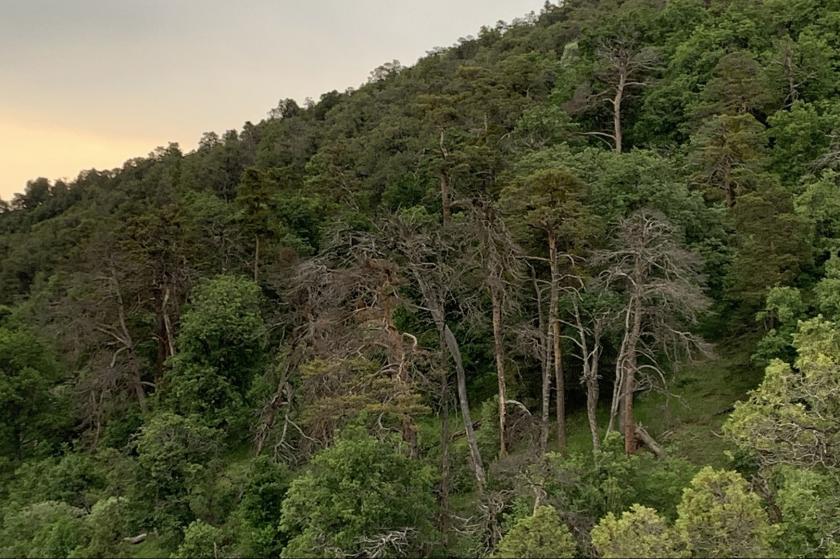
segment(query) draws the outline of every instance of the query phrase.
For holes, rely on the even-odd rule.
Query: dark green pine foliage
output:
[[[362,85],[302,103],[285,98],[259,122],[202,137],[191,152],[170,144],[112,170],[83,172],[72,181],[33,178],[0,211],[0,556],[471,556],[628,554],[836,556],[840,548],[837,508],[836,398],[840,265],[840,10],[835,0],[566,0],[514,21],[487,26],[447,48],[435,48],[412,66],[384,63]],[[644,243],[646,225],[667,224],[668,243]],[[476,208],[493,217],[492,229],[481,227]]]

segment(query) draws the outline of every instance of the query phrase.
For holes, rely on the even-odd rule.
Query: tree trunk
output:
[[[537,303],[538,319],[538,327],[540,343],[542,378],[542,394],[541,409],[540,432],[540,451],[543,455],[547,452],[547,448],[549,435],[549,402],[551,378],[550,370],[551,368],[551,348],[549,328],[545,325],[544,314],[542,308],[542,293],[537,282],[536,276],[532,267],[532,273],[533,281]]]
[[[616,419],[619,418],[619,428],[622,432],[623,418],[619,412],[623,409],[623,399],[624,380],[626,372],[625,362],[627,355],[628,340],[630,336],[631,328],[631,311],[632,305],[628,304],[625,314],[624,332],[615,365],[615,379],[613,385],[613,392],[611,402],[609,423],[605,435],[606,438],[613,430]]]
[[[457,341],[447,325],[443,327],[446,344],[455,364],[459,402],[465,428],[465,433],[468,443],[473,468],[479,492],[483,493],[486,486],[486,476],[475,434],[471,417],[466,386],[465,373]]]
[[[490,289],[492,308],[492,317],[494,340],[494,349],[497,371],[499,406],[500,450],[500,456],[506,456],[507,452],[506,435],[506,384],[504,364],[504,354],[502,332],[502,320],[501,303],[499,294],[495,288]]]
[[[449,452],[450,440],[449,417],[449,377],[446,360],[445,340],[443,335],[440,335],[440,348],[442,365],[441,370],[441,385],[440,389],[441,409],[441,444],[440,487],[439,528],[442,538],[443,549],[446,550],[448,546],[449,522],[449,493],[450,461]]]
[[[556,417],[558,450],[562,452],[566,447],[565,394],[565,390],[564,371],[562,365],[562,355],[560,345],[561,335],[559,319],[553,323],[553,353],[555,380],[556,408]]]
[[[597,410],[599,394],[598,372],[600,356],[600,342],[596,340],[595,346],[592,351],[592,357],[587,359],[585,384],[587,392],[586,397],[587,417],[592,439],[593,451],[598,451],[600,448],[600,438],[598,430]]]
[[[152,293],[153,306],[156,319],[155,324],[155,332],[156,352],[153,376],[156,383],[163,377],[165,370],[165,363],[169,356],[166,328],[163,318],[165,304],[163,295],[161,289],[154,289]]]
[[[657,458],[661,459],[665,457],[666,453],[650,434],[639,424],[635,429],[635,437],[644,444]]]
[[[730,176],[730,172],[728,169],[725,174],[724,183],[724,187],[725,199],[727,208],[731,209],[735,207],[736,199],[735,187],[731,180]]]
[[[788,91],[786,108],[792,106],[799,97],[795,77],[795,71],[790,48],[786,48],[785,50],[783,63],[784,69],[788,84]]]
[[[636,439],[636,430],[633,411],[635,384],[635,375],[637,368],[637,349],[641,328],[641,300],[639,294],[635,294],[633,303],[633,320],[631,333],[628,339],[627,354],[625,364],[623,406],[622,413],[625,444],[625,450],[627,454],[634,454],[637,448]]]
[[[441,168],[440,173],[440,185],[442,204],[442,221],[444,226],[448,225],[451,219],[450,196],[450,180],[445,168]],[[448,159],[448,151],[445,145],[445,130],[441,130],[439,137],[439,148],[441,156],[444,162]]]
[[[260,240],[259,235],[255,235],[255,248],[254,255],[253,274],[254,282],[258,284],[259,274],[260,247]]]
[[[445,171],[440,171],[440,186],[442,201],[442,217],[443,225],[445,226],[449,224],[451,219],[450,196],[450,187],[449,178]]]
[[[582,358],[583,374],[583,380],[586,387],[586,404],[587,418],[592,440],[593,452],[597,452],[600,448],[600,438],[598,430],[597,409],[599,395],[598,372],[601,352],[600,337],[600,326],[596,324],[593,328],[593,347],[590,352],[587,337],[587,333],[582,320],[576,299],[574,305],[574,314],[580,342],[580,349]]]
[[[131,368],[134,378],[133,384],[137,400],[142,414],[146,415],[147,409],[145,398],[145,392],[142,383],[140,370],[132,354],[129,358],[131,359]]]
[[[486,485],[486,475],[474,431],[470,412],[466,386],[465,373],[458,343],[445,321],[444,307],[436,293],[432,288],[426,278],[419,269],[412,269],[414,276],[421,291],[424,300],[436,325],[440,338],[443,342],[455,365],[460,408],[470,451],[471,463],[477,482],[478,493],[483,493]]]
[[[626,70],[622,67],[619,72],[619,81],[616,87],[616,91],[615,96],[612,102],[613,106],[614,136],[614,149],[616,153],[621,153],[623,140],[622,135],[621,108],[624,90],[626,86]]]
[[[161,301],[155,304],[157,317],[157,333],[156,335],[158,348],[155,368],[154,381],[157,384],[163,376],[165,371],[165,365],[168,359],[175,355],[174,337],[172,323],[167,308],[169,304],[170,296],[170,288],[165,286]],[[159,292],[154,296],[157,302]]]
[[[562,363],[561,340],[561,328],[559,314],[559,264],[557,250],[557,241],[554,232],[549,232],[548,239],[551,274],[550,304],[549,315],[551,330],[554,374],[555,380],[557,434],[558,448],[561,452],[565,449],[566,443],[565,410],[565,396],[564,375]]]
[[[625,442],[625,451],[628,455],[636,452],[635,427],[633,415],[633,398],[635,387],[635,381],[632,366],[629,366],[624,382],[623,395],[623,401],[621,414],[622,420],[622,426]],[[628,357],[628,366],[631,359],[635,362],[635,358]]]
[[[605,439],[613,431],[619,410],[619,401],[622,399],[621,392],[623,385],[623,368],[620,364],[623,359],[623,353],[619,352],[616,369],[616,374],[613,386],[612,396],[610,410],[610,415],[607,428],[605,434]]]
[[[175,353],[174,335],[171,320],[167,308],[170,298],[170,289],[166,287],[162,306],[163,320],[166,337],[167,347],[169,351],[169,357],[173,357]]]

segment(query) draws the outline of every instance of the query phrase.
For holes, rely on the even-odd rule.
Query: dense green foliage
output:
[[[574,556],[829,556],[840,552],[840,134],[840,8],[834,0],[569,0],[430,52],[415,65],[383,64],[360,88],[325,93],[318,101],[283,100],[261,122],[219,135],[209,132],[189,154],[172,144],[114,170],[88,170],[71,182],[34,179],[0,213],[0,556]]]
[[[662,517],[653,509],[637,504],[617,518],[612,512],[602,518],[592,531],[592,543],[600,556],[606,559],[629,557],[647,558],[668,557],[684,557],[685,553],[678,536]]]
[[[576,557],[575,543],[568,528],[562,521],[553,507],[549,506],[541,506],[536,509],[532,516],[523,518],[516,522],[498,544],[494,557],[505,558],[567,558]]]
[[[171,360],[169,370],[164,378],[165,384],[160,393],[165,404],[178,413],[191,416],[214,427],[225,427],[234,433],[245,429],[241,426],[247,419],[249,390],[264,365],[264,350],[265,326],[259,311],[259,290],[253,282],[229,276],[219,276],[196,286],[193,293],[192,308],[184,311],[177,340],[179,351]]]
[[[62,414],[64,403],[58,390],[62,379],[59,366],[48,347],[35,335],[19,328],[5,327],[0,322],[0,403],[5,411],[0,429],[0,439],[4,456],[19,459],[38,452],[40,446],[46,444],[58,434],[57,430],[66,419]]]
[[[431,535],[434,507],[432,475],[430,470],[407,457],[399,448],[362,434],[344,436],[331,447],[314,456],[307,472],[292,482],[282,508],[281,527],[291,538],[282,555],[292,557],[366,553],[377,555],[401,552],[416,555]]]
[[[708,467],[697,474],[685,491],[678,507],[678,517],[676,521],[676,529],[686,542],[693,557],[765,557],[770,554],[770,545],[773,535],[773,531],[758,495],[750,492],[747,483],[736,471],[716,471]]]

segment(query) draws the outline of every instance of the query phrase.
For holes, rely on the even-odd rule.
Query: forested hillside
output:
[[[189,154],[173,144],[110,171],[88,170],[69,183],[38,178],[0,210],[0,555],[36,557],[288,557],[309,556],[658,557],[839,556],[840,547],[840,7],[837,0],[568,0],[510,24],[500,23],[404,67],[395,61],[374,70],[365,85],[303,104],[284,99],[261,122],[219,135],[209,132]]]

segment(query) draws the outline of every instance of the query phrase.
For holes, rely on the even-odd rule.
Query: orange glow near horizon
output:
[[[119,167],[128,159],[147,154],[160,144],[153,139],[111,136],[29,122],[19,122],[0,116],[0,171],[3,180],[0,186],[0,198],[9,201],[15,193],[23,190],[27,181],[40,177],[70,180],[75,179],[82,170],[95,168],[101,170]]]
[[[449,45],[501,19],[507,21],[541,9],[545,0],[432,0],[422,3],[405,0],[323,0],[315,4],[288,0],[250,0],[242,4],[223,0],[83,0],[4,0],[0,29],[0,196],[7,201],[25,188],[26,181],[40,177],[74,179],[83,170],[116,168],[128,159],[147,155],[155,148],[176,141],[186,153],[196,146],[203,132],[240,129],[246,121],[257,122],[283,98],[303,99],[363,84],[372,68],[396,59],[408,67],[433,48]]]

